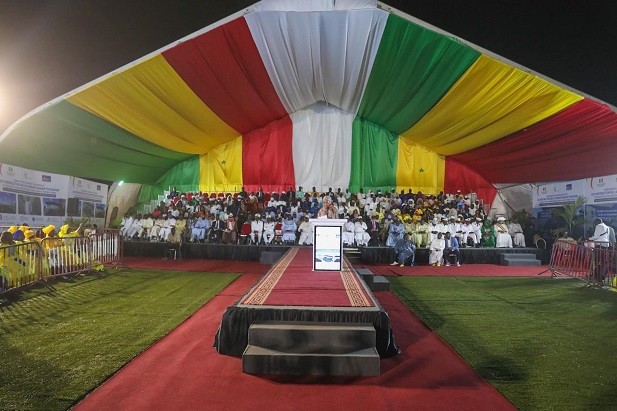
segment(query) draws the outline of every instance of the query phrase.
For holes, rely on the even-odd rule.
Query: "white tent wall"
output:
[[[122,217],[129,209],[137,204],[142,184],[128,183],[119,184],[115,181],[109,189],[107,207],[106,226],[110,226],[113,209],[117,207],[116,219]]]
[[[495,187],[499,190],[491,206],[491,209],[489,215],[492,218],[498,215],[509,216],[514,212],[524,210],[531,213],[532,209],[532,204],[533,186],[530,184],[495,184]]]

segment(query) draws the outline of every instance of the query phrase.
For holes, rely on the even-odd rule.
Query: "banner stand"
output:
[[[342,235],[343,226],[346,222],[346,219],[335,219],[320,218],[308,220],[313,224],[313,271],[342,271],[343,250]]]

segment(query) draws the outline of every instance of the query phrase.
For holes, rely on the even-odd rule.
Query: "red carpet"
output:
[[[468,264],[470,265],[452,266],[447,267],[425,266],[415,266],[411,267],[407,266],[403,267],[386,265],[355,265],[356,268],[368,268],[374,275],[391,276],[447,276],[451,277],[460,276],[484,276],[503,277],[550,276],[551,274],[547,266],[519,267],[511,266],[504,266],[489,264]]]
[[[399,355],[382,361],[382,375],[378,377],[346,379],[308,377],[294,378],[284,377],[268,378],[246,375],[241,372],[241,359],[217,354],[212,347],[213,338],[225,308],[233,304],[260,276],[253,274],[242,276],[198,311],[190,318],[126,366],[77,406],[76,410],[227,410],[231,409],[254,410],[408,410],[515,410],[513,406],[470,368],[462,359],[416,317],[390,292],[377,293],[377,298],[389,312],[397,341],[403,352]]]
[[[345,260],[343,271],[312,271],[312,250],[308,248],[291,248],[272,268],[268,273],[240,303],[240,305],[296,306],[323,307],[376,307],[365,288],[362,281]]]
[[[160,258],[142,257],[125,257],[123,260],[126,265],[132,268],[137,268],[163,270],[190,271],[217,272],[242,273],[251,274],[265,274],[271,266],[268,264],[261,264],[257,261],[210,260],[202,259],[194,259],[174,260],[172,259],[164,260]]]

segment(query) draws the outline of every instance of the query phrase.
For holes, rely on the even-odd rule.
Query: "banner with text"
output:
[[[578,196],[583,196],[586,200],[586,204],[591,205],[608,205],[612,203],[617,203],[617,175],[590,178],[565,182],[552,183],[537,185],[533,193],[533,208],[543,208],[558,207],[567,204],[574,203]]]
[[[84,179],[43,172],[0,163],[0,226],[20,225],[27,224],[34,229],[51,224],[58,226],[63,225],[67,218],[72,218],[75,223],[87,218],[89,224],[97,224],[101,226],[104,224],[108,185],[94,182]]]

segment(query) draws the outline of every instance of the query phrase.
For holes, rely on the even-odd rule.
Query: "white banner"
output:
[[[89,218],[89,224],[104,225],[105,211],[107,199],[107,185],[93,182],[88,180],[50,173],[43,172],[0,163],[0,226],[21,225],[26,223],[34,229],[51,224],[58,226],[62,225],[69,217],[78,222],[83,218]]]
[[[574,203],[579,196],[584,196],[585,184],[585,180],[577,180],[573,181],[545,184],[536,186],[533,195],[533,208],[539,208],[558,207],[564,205],[562,204]]]
[[[583,196],[586,200],[586,204],[592,205],[617,203],[617,175],[590,178],[565,182],[552,183],[539,185],[536,186],[533,195],[533,208],[543,208],[558,207],[565,204],[574,203],[579,196]]]

